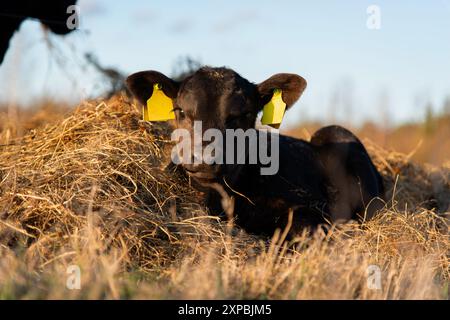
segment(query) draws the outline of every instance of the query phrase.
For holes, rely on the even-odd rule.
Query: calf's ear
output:
[[[176,98],[178,91],[179,87],[179,83],[169,78],[163,74],[159,72],[155,71],[143,71],[132,74],[126,80],[126,84],[131,93],[138,99],[138,101],[144,105],[146,105],[147,100],[151,97],[153,92],[153,88],[155,84],[159,84],[162,90],[168,97],[172,99]]]
[[[280,73],[272,76],[266,80],[261,83],[257,85],[261,103],[261,108],[272,99],[275,90],[277,89],[281,90],[282,94],[282,99],[286,105],[286,108],[290,108],[300,97],[307,85],[306,80],[300,76],[295,74],[285,73]]]

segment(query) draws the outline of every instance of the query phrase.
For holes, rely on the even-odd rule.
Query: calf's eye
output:
[[[183,120],[185,118],[185,114],[183,110],[179,107],[176,107],[172,110],[177,114],[177,118],[181,120]]]

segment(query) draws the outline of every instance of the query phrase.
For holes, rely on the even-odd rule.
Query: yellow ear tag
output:
[[[173,111],[173,104],[171,99],[165,95],[160,84],[156,83],[153,87],[153,92],[151,96],[147,101],[147,105],[143,107],[143,121],[164,121],[168,120],[175,119],[175,115]]]
[[[281,123],[286,109],[286,105],[282,99],[282,90],[278,89],[275,89],[272,98],[263,108],[263,113],[261,121],[262,125],[270,125],[273,127],[278,128]]]

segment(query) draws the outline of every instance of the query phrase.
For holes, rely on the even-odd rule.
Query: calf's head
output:
[[[275,89],[280,89],[282,93],[282,98],[287,108],[291,107],[300,97],[306,86],[306,81],[298,75],[285,73],[276,74],[259,84],[253,84],[232,70],[225,68],[217,68],[203,67],[179,83],[156,71],[144,71],[133,74],[127,78],[127,86],[135,97],[144,105],[151,96],[154,85],[159,84],[166,96],[172,99],[175,116],[175,127],[189,130],[192,139],[194,139],[194,123],[201,124],[201,135],[209,129],[215,129],[220,131],[225,138],[227,129],[241,129],[245,131],[255,127],[256,116],[272,98]],[[230,174],[237,169],[237,165],[218,163],[208,164],[196,161],[198,150],[193,148],[191,155],[194,160],[182,165],[190,175],[197,180],[210,181],[219,180],[224,176]],[[210,141],[204,141],[202,146],[205,147]],[[227,151],[225,147],[222,152],[224,157]]]

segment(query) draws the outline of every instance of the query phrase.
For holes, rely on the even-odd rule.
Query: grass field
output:
[[[116,299],[217,298],[246,299],[448,299],[450,279],[448,217],[450,206],[450,163],[443,160],[438,165],[418,164],[412,160],[413,154],[407,155],[384,149],[367,139],[362,139],[383,176],[387,189],[386,205],[382,213],[373,220],[334,227],[326,234],[318,233],[312,237],[304,234],[289,242],[284,241],[287,230],[280,230],[270,239],[259,238],[245,233],[208,215],[197,192],[190,187],[189,182],[165,170],[169,145],[165,124],[141,123],[139,108],[124,97],[116,97],[111,100],[84,102],[75,111],[50,105],[40,113],[15,112],[16,124],[6,121],[12,117],[3,114],[0,141],[0,299],[59,298]],[[381,286],[371,287],[372,269],[380,270]],[[75,284],[73,270],[79,270],[80,287]]]

